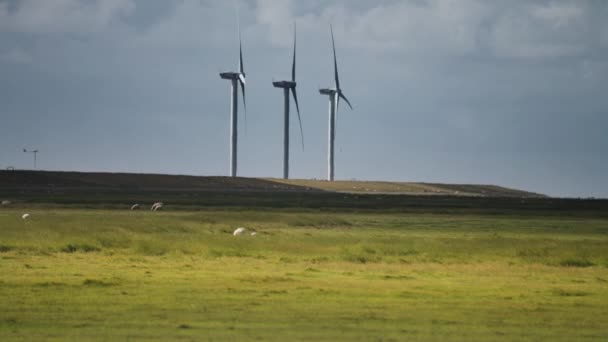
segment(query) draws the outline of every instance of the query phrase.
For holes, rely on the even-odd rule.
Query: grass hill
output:
[[[43,171],[20,171],[0,171],[0,189],[21,189],[42,190],[46,189],[50,191],[67,189],[94,190],[118,190],[177,191],[248,192],[334,192],[360,194],[396,194],[419,195],[440,195],[486,197],[518,197],[535,198],[544,196],[539,194],[492,185],[467,185],[395,182],[369,181],[338,181],[332,182],[316,180],[289,180],[275,179],[215,177],[178,175],[111,173]]]
[[[382,181],[336,181],[332,182],[315,180],[293,180],[271,179],[271,181],[282,184],[290,185],[327,191],[351,193],[380,194],[432,195],[478,196],[485,197],[545,197],[544,195],[493,185],[442,184],[436,183],[392,182]]]

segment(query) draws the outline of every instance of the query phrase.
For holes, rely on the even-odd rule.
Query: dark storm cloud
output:
[[[608,142],[603,133],[608,127],[606,89],[608,85],[608,3],[597,1],[518,1],[492,2],[478,0],[394,1],[316,1],[262,0],[239,2],[250,91],[247,134],[243,130],[241,152],[244,176],[279,176],[281,160],[280,96],[269,82],[288,75],[293,22],[297,20],[299,37],[299,83],[307,145],[306,151],[292,150],[295,177],[323,177],[325,167],[326,99],[317,94],[316,87],[332,85],[328,23],[334,23],[343,85],[356,111],[339,111],[337,177],[472,183],[494,183],[558,195],[608,196]],[[28,159],[18,151],[27,144],[41,148],[41,165],[50,168],[120,170],[206,174],[225,174],[228,162],[228,85],[217,77],[217,72],[236,67],[235,5],[230,1],[191,0],[177,1],[93,0],[0,1],[0,158],[0,165],[27,166]]]

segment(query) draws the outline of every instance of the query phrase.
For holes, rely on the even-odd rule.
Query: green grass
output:
[[[30,209],[31,219],[21,220],[22,210],[0,209],[0,340],[297,340],[347,340],[574,341],[606,341],[608,334],[608,219],[591,215],[564,216],[535,214],[517,215],[444,214],[379,212],[362,213],[306,210],[227,210],[136,212],[113,210],[53,209]],[[232,237],[233,228],[243,226],[258,232],[257,236]]]

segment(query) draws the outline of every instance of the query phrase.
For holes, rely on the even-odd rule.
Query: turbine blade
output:
[[[304,150],[304,143],[303,128],[302,123],[299,106],[296,89],[295,87],[293,88],[291,88],[293,96],[296,106],[299,123],[301,136],[302,149]]]
[[[333,26],[331,24],[330,26],[331,33],[334,61],[335,81],[335,85],[337,90],[341,89],[340,88],[337,59],[336,52],[334,36],[333,30]]]
[[[240,23],[240,16],[239,5],[237,1],[234,2],[237,8],[237,27],[239,43],[239,71],[238,80],[241,88],[243,101],[244,114],[245,128],[245,132],[247,132],[247,116],[246,95],[246,88],[245,90],[246,79],[244,65],[243,53],[242,42],[242,37]]]
[[[296,33],[296,25],[294,22],[294,43],[293,54],[292,73],[292,81],[295,82],[296,80],[296,44],[297,40]]]
[[[246,109],[245,98],[245,90],[246,78],[245,74],[243,57],[242,46],[242,41],[241,37],[240,28],[239,29],[239,79],[243,93],[244,108],[245,107]]]
[[[337,105],[336,114],[339,110],[340,104],[340,97],[339,95],[336,99],[336,107]]]
[[[243,58],[242,45],[241,37],[240,36],[240,31],[239,34],[239,73],[241,74],[245,74]]]
[[[338,102],[339,104],[339,99],[342,98],[348,105],[351,109],[352,111],[353,109],[353,108],[351,104],[344,94],[341,92],[339,92]]]
[[[239,73],[244,74],[245,74],[244,67],[243,59],[242,46],[242,39],[240,21],[240,9],[239,2],[236,0],[234,2],[236,9],[237,28],[239,44]]]
[[[246,114],[247,109],[246,106],[246,98],[245,83],[242,78],[239,83],[241,87],[243,100],[244,110]]]
[[[336,130],[337,132],[337,126],[338,116],[340,105],[340,97],[338,96],[336,96],[336,105],[335,122]],[[338,133],[334,133],[336,134]]]
[[[247,133],[247,113],[246,98],[245,83],[241,80],[239,81],[241,88],[243,101],[244,111],[244,117],[245,129],[245,133]],[[238,77],[241,78],[242,74]]]
[[[334,122],[334,128],[335,126],[334,133],[334,140],[337,135],[338,127],[338,119],[340,102],[340,98],[338,95],[336,98],[336,108]]]

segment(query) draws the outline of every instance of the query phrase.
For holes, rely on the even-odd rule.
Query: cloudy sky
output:
[[[270,83],[289,76],[293,21],[298,23],[298,87],[304,123],[305,149],[299,147],[299,127],[292,125],[292,177],[297,178],[323,178],[326,173],[327,127],[327,97],[318,94],[318,88],[333,85],[329,23],[334,24],[343,89],[356,110],[340,107],[336,147],[336,178],[495,184],[560,196],[608,196],[608,1],[459,0],[241,0],[239,5],[248,84],[247,122],[240,120],[239,175],[279,177],[282,173],[282,93]],[[229,169],[229,83],[219,78],[218,72],[236,69],[238,48],[234,0],[0,0],[0,167],[33,168],[32,157],[22,152],[22,148],[40,148],[39,168],[54,170],[117,171],[227,176]]]

